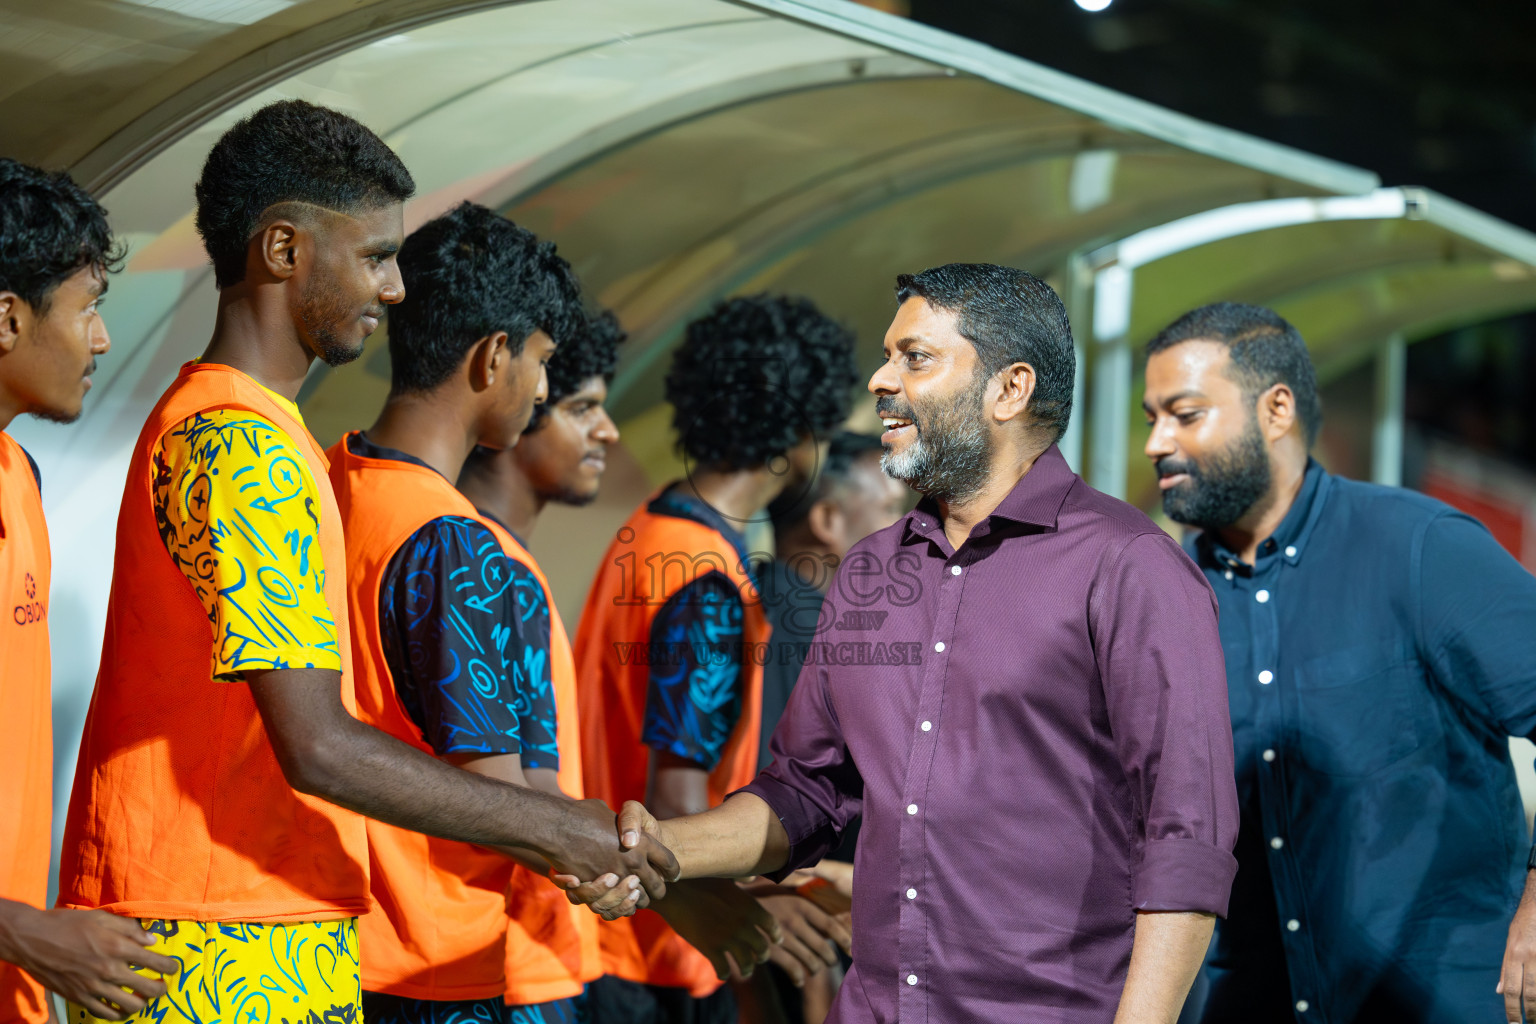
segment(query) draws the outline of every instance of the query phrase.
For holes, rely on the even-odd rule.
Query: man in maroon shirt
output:
[[[949,265],[898,279],[899,310],[884,343],[886,361],[869,382],[885,424],[885,470],[926,494],[914,512],[855,546],[833,580],[812,651],[772,743],[774,761],[753,783],[710,812],[657,823],[637,805],[627,805],[619,823],[625,844],[649,831],[675,852],[685,876],[781,873],[819,860],[862,811],[854,903],[854,964],[830,1019],[846,1024],[899,1021],[1161,1024],[1175,1020],[1228,898],[1238,817],[1224,668],[1212,592],[1180,547],[1135,508],[1090,489],[1070,471],[1055,445],[1070,416],[1075,362],[1066,312],[1052,289],[1025,272],[989,265]]]

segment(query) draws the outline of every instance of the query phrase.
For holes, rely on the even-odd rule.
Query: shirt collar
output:
[[[270,399],[302,425],[304,421],[298,405],[292,400],[274,391],[244,372],[231,367],[227,367],[257,386]],[[204,365],[201,359],[196,359],[182,365],[183,373],[196,366]],[[224,364],[210,364],[220,366]]]
[[[421,459],[403,451],[375,443],[366,436],[362,430],[349,432],[346,436],[347,449],[354,455],[377,460],[402,462],[427,469],[442,479],[447,479],[439,471]]]
[[[1078,479],[1054,443],[1039,456],[1029,470],[991,513],[989,521],[998,519],[1050,529],[1055,528],[1060,510],[1068,494]],[[925,497],[905,518],[906,537],[930,537],[942,531],[942,522],[935,502]],[[989,523],[982,523],[972,532],[973,537],[985,536],[991,529]]]
[[[476,506],[476,510],[479,514],[502,528],[509,535],[522,547],[527,550],[528,546],[525,540],[507,524],[494,514],[481,507]]]
[[[742,565],[748,565],[749,560],[744,534],[730,523],[715,509],[706,502],[686,493],[674,481],[648,502],[647,511],[654,514],[695,521],[713,529],[722,535],[734,548]]]
[[[1309,458],[1301,488],[1282,522],[1272,535],[1260,544],[1257,560],[1261,562],[1270,557],[1279,556],[1292,565],[1299,565],[1321,513],[1332,478],[1315,459]],[[1196,545],[1206,562],[1224,565],[1234,569],[1244,567],[1237,556],[1220,543],[1212,532],[1206,531],[1197,538]]]

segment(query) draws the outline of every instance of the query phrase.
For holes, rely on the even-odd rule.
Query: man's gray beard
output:
[[[977,378],[950,408],[930,417],[926,435],[914,422],[918,435],[904,452],[885,451],[880,464],[885,473],[929,497],[952,504],[963,501],[976,493],[985,485],[991,469],[993,442],[982,412],[982,403],[989,378],[978,371]]]

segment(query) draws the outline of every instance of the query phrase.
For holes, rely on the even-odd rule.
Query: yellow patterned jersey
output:
[[[320,508],[316,487],[305,460],[288,435],[266,419],[243,409],[222,409],[197,413],[163,436],[154,454],[153,504],[165,547],[202,602],[212,627],[212,678],[227,681],[241,680],[242,673],[305,667],[339,670],[341,666],[334,621],[324,598],[324,567],[318,536]],[[297,407],[279,396],[271,395],[298,418]]]
[[[361,999],[356,918],[286,924],[213,923],[147,920],[140,923],[159,939],[151,950],[179,961],[180,970],[172,976],[140,968],[138,974],[164,978],[168,991],[127,1020],[152,1024],[361,1024]],[[80,1005],[69,1003],[67,1024],[105,1024],[104,1020]]]

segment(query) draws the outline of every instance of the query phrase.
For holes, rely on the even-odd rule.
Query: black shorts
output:
[[[592,1024],[737,1024],[737,1010],[735,998],[729,986],[723,986],[710,996],[700,999],[692,997],[687,989],[639,984],[611,976],[604,976],[587,987],[587,1008]]]

